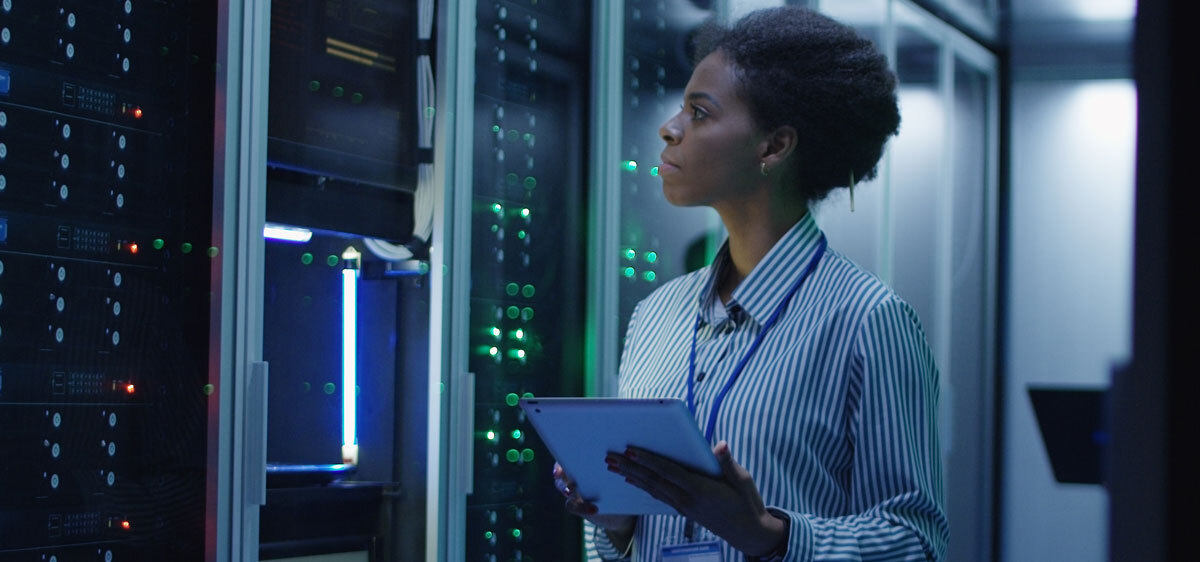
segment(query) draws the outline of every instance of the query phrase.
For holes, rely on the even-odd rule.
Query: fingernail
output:
[[[607,469],[611,472],[616,473],[620,473],[620,471],[617,467],[613,465],[609,465]]]
[[[636,453],[631,449],[627,449],[625,453],[625,455],[631,459],[637,459],[638,457]]]

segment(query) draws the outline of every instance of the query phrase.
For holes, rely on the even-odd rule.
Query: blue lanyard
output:
[[[788,304],[821,259],[827,247],[827,239],[822,235],[815,253],[801,274],[793,284],[764,324],[748,350],[734,368],[728,380],[718,394],[711,409],[705,432],[705,439],[711,443],[715,428],[718,413],[725,397],[746,365]],[[696,410],[694,393],[697,336],[703,321],[698,312],[691,340],[691,350],[689,358],[689,373],[687,383],[687,405],[694,417]]]

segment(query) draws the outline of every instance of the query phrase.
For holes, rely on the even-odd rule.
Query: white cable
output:
[[[429,55],[419,55],[417,59],[416,69],[417,77],[416,89],[417,93],[416,108],[418,112],[418,147],[422,149],[431,149],[435,116],[432,110],[436,85],[434,81],[431,61]],[[413,236],[424,241],[430,240],[433,228],[434,203],[433,190],[433,168],[431,164],[419,163],[417,167],[417,183],[413,199]],[[391,261],[400,261],[412,259],[413,254],[407,247],[376,239],[367,238],[363,241],[366,248],[379,258]],[[435,0],[418,0],[417,31],[419,40],[428,40],[432,37],[434,4]]]

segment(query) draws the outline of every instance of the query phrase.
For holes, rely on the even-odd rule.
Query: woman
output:
[[[795,6],[754,12],[713,38],[687,84],[682,109],[659,128],[665,147],[660,168],[665,197],[674,205],[709,205],[717,211],[730,235],[711,266],[669,282],[639,304],[630,321],[620,369],[620,394],[624,397],[676,397],[687,400],[723,469],[723,479],[698,475],[649,451],[632,449],[607,455],[609,469],[673,507],[681,515],[602,516],[572,489],[570,478],[556,465],[555,482],[567,496],[567,510],[586,518],[588,550],[606,560],[686,560],[677,545],[698,545],[721,552],[722,560],[804,560],[831,557],[850,559],[940,559],[947,543],[936,420],[937,370],[914,311],[885,285],[827,246],[808,209],[834,189],[873,177],[883,146],[899,125],[894,76],[873,44],[825,16]]]

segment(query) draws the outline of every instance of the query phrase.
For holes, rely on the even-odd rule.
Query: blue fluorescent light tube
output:
[[[342,270],[342,292],[343,296],[342,327],[342,377],[343,399],[343,450],[350,448],[356,449],[356,348],[356,340],[357,277],[358,270],[348,268]],[[355,462],[358,454],[353,454]]]
[[[263,231],[264,238],[275,240],[298,243],[306,243],[310,241],[313,233],[307,229],[274,224],[265,224]]]

